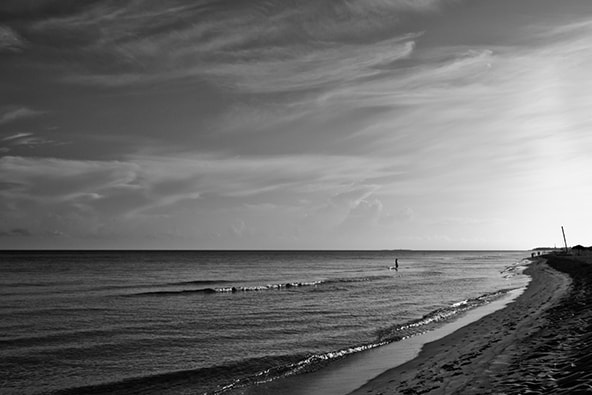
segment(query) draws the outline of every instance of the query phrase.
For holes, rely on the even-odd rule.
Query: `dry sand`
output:
[[[533,277],[526,291],[508,306],[441,339],[425,345],[417,358],[384,373],[352,393],[356,395],[407,394],[563,394],[592,393],[592,292],[592,256],[582,257],[547,256],[535,260],[526,271]]]

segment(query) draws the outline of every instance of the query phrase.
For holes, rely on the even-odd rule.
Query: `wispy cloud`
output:
[[[26,138],[32,135],[32,133],[18,133],[13,135],[12,135],[2,138],[1,142],[2,141],[8,142],[7,141],[19,140],[23,138]]]
[[[25,119],[39,116],[44,114],[44,111],[34,110],[28,107],[12,106],[4,106],[0,108],[0,125],[6,124],[12,122],[22,119]]]
[[[4,52],[8,52],[17,53],[23,51],[27,44],[25,40],[13,29],[7,26],[0,25],[0,53]]]
[[[307,80],[313,86],[335,78],[346,79],[368,75],[374,67],[407,57],[413,51],[413,39],[395,28],[402,13],[434,11],[447,0],[340,1],[328,3],[313,1],[294,2],[257,0],[247,3],[217,1],[190,3],[179,2],[162,4],[141,0],[131,3],[109,2],[91,2],[75,7],[63,7],[43,18],[41,12],[34,18],[21,18],[34,45],[42,45],[49,50],[56,41],[55,50],[85,48],[84,52],[72,52],[71,61],[76,62],[65,71],[64,80],[79,83],[109,86],[124,86],[172,81],[182,79],[213,79],[219,84],[268,91],[301,87]],[[374,50],[364,44],[378,43]],[[109,61],[95,62],[98,57]],[[69,67],[63,61],[59,67]],[[288,77],[288,82],[281,84]]]
[[[295,156],[291,157],[245,158],[208,156],[198,157],[193,155],[185,157],[138,157],[125,161],[98,162],[16,157],[7,156],[0,159],[0,175],[5,184],[0,193],[4,201],[10,201],[17,205],[21,202],[33,202],[39,206],[71,204],[78,207],[82,205],[107,217],[113,213],[120,215],[133,215],[163,207],[167,207],[185,200],[196,200],[198,206],[201,199],[247,199],[254,198],[272,203],[284,202],[287,195],[296,206],[298,201],[316,201],[319,205],[332,195],[331,205],[345,203],[345,210],[354,207],[377,190],[377,186],[363,185],[363,179],[370,173],[380,176],[388,173],[383,165],[353,157],[339,157]],[[351,187],[355,180],[361,184],[356,187]]]
[[[115,162],[72,161],[47,158],[30,158],[10,156],[6,156],[0,159],[0,172],[4,181],[13,186],[3,190],[6,197],[16,198],[20,197],[33,200],[63,201],[73,198],[79,194],[92,193],[103,189],[129,183],[134,177],[134,166],[130,164],[122,164]]]
[[[19,147],[36,148],[41,146],[50,145],[57,145],[58,143],[54,140],[49,139],[41,136],[36,135],[32,133],[19,133],[12,135],[8,136],[0,140],[4,146],[4,152],[9,152],[12,148]]]
[[[290,92],[311,89],[326,88],[339,83],[347,83],[359,79],[370,78],[381,73],[379,68],[408,57],[412,54],[416,42],[401,37],[372,45],[371,47],[364,45],[333,45],[322,48],[310,49],[303,54],[293,54],[287,55],[280,59],[269,57],[248,62],[223,64],[208,68],[204,68],[203,73],[212,77],[219,81],[226,81],[236,85],[243,90],[254,92]]]

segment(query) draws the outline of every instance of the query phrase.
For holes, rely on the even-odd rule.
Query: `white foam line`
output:
[[[484,305],[468,311],[457,319],[434,330],[430,331],[379,347],[362,352],[356,353],[343,359],[335,361],[325,368],[315,372],[281,379],[269,384],[271,386],[281,388],[284,395],[344,395],[360,387],[370,380],[387,371],[417,357],[423,345],[439,339],[504,307],[519,296],[527,287],[512,290],[502,297]]]

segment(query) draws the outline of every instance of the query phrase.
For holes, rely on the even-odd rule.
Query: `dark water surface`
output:
[[[316,370],[345,356],[433,329],[462,312],[487,303],[528,282],[518,269],[527,252],[472,251],[176,251],[13,252],[0,252],[0,392],[8,394],[63,391],[75,393],[81,390],[97,392],[192,393],[217,392],[279,377]],[[396,256],[399,260],[399,271],[388,270]]]

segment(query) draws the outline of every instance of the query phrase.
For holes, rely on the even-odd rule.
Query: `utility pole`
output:
[[[568,250],[567,241],[566,243],[566,238],[563,226],[561,226],[564,241],[565,247],[565,251],[567,255]]]

